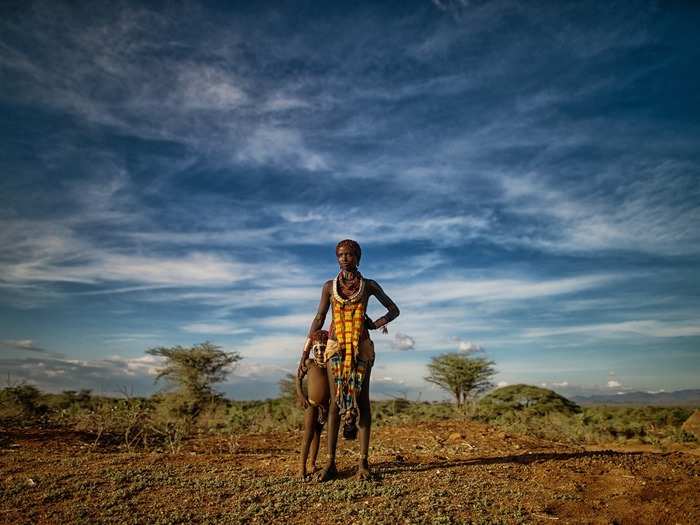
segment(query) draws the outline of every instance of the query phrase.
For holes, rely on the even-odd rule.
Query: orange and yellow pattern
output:
[[[343,357],[342,376],[344,379],[348,379],[354,367],[354,362],[359,350],[359,342],[362,332],[364,324],[365,306],[362,300],[353,303],[348,301],[343,302],[333,299],[333,319],[336,337]]]

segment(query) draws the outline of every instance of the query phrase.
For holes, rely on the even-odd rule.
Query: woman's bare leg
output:
[[[370,439],[371,423],[371,407],[369,397],[369,390],[371,367],[368,366],[363,382],[358,400],[359,420],[360,458],[356,475],[357,479],[365,480],[370,478],[370,473],[368,461],[368,452]]]

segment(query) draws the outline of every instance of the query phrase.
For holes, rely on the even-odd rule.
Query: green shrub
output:
[[[526,417],[539,416],[545,416],[551,414],[558,414],[573,415],[581,412],[581,408],[571,401],[551,390],[529,385],[518,384],[500,388],[488,394],[479,401],[476,408],[476,416],[481,419],[489,420],[511,413],[519,413]]]
[[[128,450],[135,448],[148,447],[152,439],[149,425],[150,421],[151,407],[149,401],[141,398],[113,399],[106,398],[100,400],[88,409],[74,409],[63,412],[65,418],[63,422],[82,432],[94,435],[94,445],[109,443],[122,445]]]
[[[68,390],[64,391],[60,394],[51,394],[47,395],[47,403],[51,408],[60,409],[67,409],[76,406],[81,409],[86,409],[93,408],[97,400],[97,397],[93,396],[91,389],[81,389],[80,391]]]
[[[412,402],[401,398],[390,400],[372,401],[373,422],[376,422],[377,426],[385,426],[411,424],[415,422],[457,419],[464,419],[468,413],[468,403],[461,408],[450,402]]]
[[[286,398],[261,401],[232,402],[228,409],[226,430],[234,432],[266,432],[296,430],[303,428],[303,410],[297,407],[293,400]]]
[[[21,384],[4,388],[0,392],[0,419],[6,421],[27,423],[32,421],[45,414],[48,408],[43,402],[43,396],[40,390],[33,386],[22,382]]]

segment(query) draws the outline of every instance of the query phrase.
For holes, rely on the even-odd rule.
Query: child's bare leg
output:
[[[320,437],[322,429],[322,425],[317,421],[315,421],[314,426],[314,433],[313,438],[311,442],[310,457],[310,468],[312,474],[316,471],[316,463],[320,442]]]
[[[301,479],[304,480],[307,474],[306,467],[307,460],[310,446],[315,434],[315,431],[318,408],[310,405],[306,410],[304,416],[304,431],[301,450],[299,474]]]
[[[368,461],[368,454],[371,426],[371,407],[369,397],[369,383],[371,368],[368,366],[363,382],[358,400],[359,418],[358,426],[359,428],[360,452],[360,458],[356,475],[357,479],[365,480],[370,479],[370,473]]]
[[[327,481],[334,478],[337,472],[335,460],[340,419],[339,414],[339,409],[336,403],[335,396],[334,379],[331,367],[327,366],[327,371],[330,388],[330,402],[328,412],[327,443],[328,441],[328,459],[326,464],[319,477],[319,481]]]

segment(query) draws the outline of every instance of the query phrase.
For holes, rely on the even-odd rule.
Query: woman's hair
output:
[[[361,258],[361,249],[359,243],[350,239],[346,239],[339,242],[336,247],[336,256],[341,247],[347,247],[351,249],[354,253],[357,259],[358,264]]]

